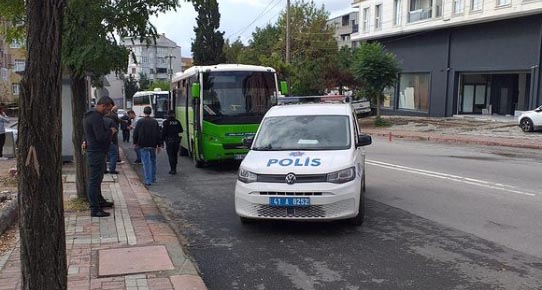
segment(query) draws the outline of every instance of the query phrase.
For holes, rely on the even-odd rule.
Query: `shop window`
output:
[[[424,112],[428,112],[429,106],[430,80],[430,73],[406,73],[400,75],[399,102],[398,108],[400,109],[415,110]]]
[[[394,106],[395,87],[391,86],[390,87],[386,87],[383,92],[383,96],[384,96],[382,104],[382,107],[387,108],[393,108]]]

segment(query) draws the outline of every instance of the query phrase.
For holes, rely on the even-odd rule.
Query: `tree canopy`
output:
[[[367,42],[362,44],[360,48],[355,54],[353,67],[354,75],[357,79],[363,83],[363,88],[372,101],[377,103],[377,118],[380,118],[380,105],[383,99],[383,90],[387,87],[395,85],[400,71],[399,63],[394,54],[386,51],[383,45],[377,42]]]
[[[223,52],[224,40],[223,36],[225,32],[218,31],[220,24],[220,16],[218,4],[216,0],[194,0],[193,3],[195,9],[198,14],[196,19],[197,23],[197,27],[194,27],[195,37],[191,50],[193,55],[193,61],[195,65],[210,65],[224,63],[226,59]]]

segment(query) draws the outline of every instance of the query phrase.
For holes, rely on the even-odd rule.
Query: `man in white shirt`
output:
[[[0,103],[0,160],[4,160],[8,158],[3,157],[3,147],[5,143],[6,135],[5,128],[5,124],[11,123],[7,116],[5,112],[5,105],[2,103]]]

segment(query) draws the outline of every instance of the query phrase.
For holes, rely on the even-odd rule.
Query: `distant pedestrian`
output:
[[[166,146],[166,149],[170,166],[169,175],[175,175],[177,166],[178,158],[178,153],[181,140],[181,136],[180,135],[183,131],[181,124],[175,117],[175,112],[171,109],[168,113],[168,118],[163,122],[162,135],[162,139]]]
[[[5,143],[6,137],[5,124],[6,124],[10,123],[10,119],[9,121],[7,114],[5,112],[5,107],[4,103],[0,103],[0,160],[4,160],[8,158],[3,157],[3,148]]]
[[[83,124],[85,135],[85,140],[81,147],[86,150],[87,163],[88,167],[88,198],[90,205],[92,217],[106,217],[111,214],[102,210],[104,208],[113,206],[113,202],[109,202],[105,200],[101,192],[101,183],[102,183],[106,166],[106,155],[110,147],[112,135],[117,132],[114,127],[110,128],[106,127],[104,116],[111,110],[114,105],[113,101],[110,97],[104,96],[99,99],[95,107],[85,113]]]
[[[156,153],[159,153],[161,148],[161,141],[160,128],[158,122],[150,116],[152,112],[151,106],[145,107],[143,112],[145,116],[137,121],[133,136],[133,140],[135,147],[140,149],[141,160],[143,164],[144,180],[145,185],[150,186],[151,184],[156,182]]]
[[[130,117],[130,113],[134,111],[129,110],[131,111],[126,112],[124,115],[119,118],[124,121],[126,122],[121,123],[121,127],[123,139],[123,142],[128,143],[130,139],[130,127],[132,123],[132,119]]]
[[[112,141],[108,152],[109,166],[109,173],[113,174],[117,174],[119,173],[116,169],[117,162],[119,159],[118,135],[119,125],[127,122],[120,119],[117,114],[117,107],[113,106],[112,110],[104,116],[112,122],[112,126],[117,130],[112,136]]]
[[[135,130],[135,129],[138,119],[136,119],[136,115],[134,111],[132,110],[128,112],[128,115],[131,120],[131,124],[129,127],[130,130]],[[135,164],[139,164],[143,163],[141,161],[140,148],[139,148],[136,146],[134,146],[134,150],[136,154],[136,159],[134,162]]]

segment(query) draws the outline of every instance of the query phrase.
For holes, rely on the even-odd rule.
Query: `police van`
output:
[[[315,103],[296,103],[274,106],[266,113],[254,138],[244,140],[245,145],[251,149],[240,165],[235,190],[235,209],[243,224],[256,219],[276,219],[310,221],[347,219],[352,225],[362,225],[364,217],[365,157],[363,147],[372,143],[371,137],[361,133],[356,116],[351,104],[344,102],[329,102],[322,101]]]

